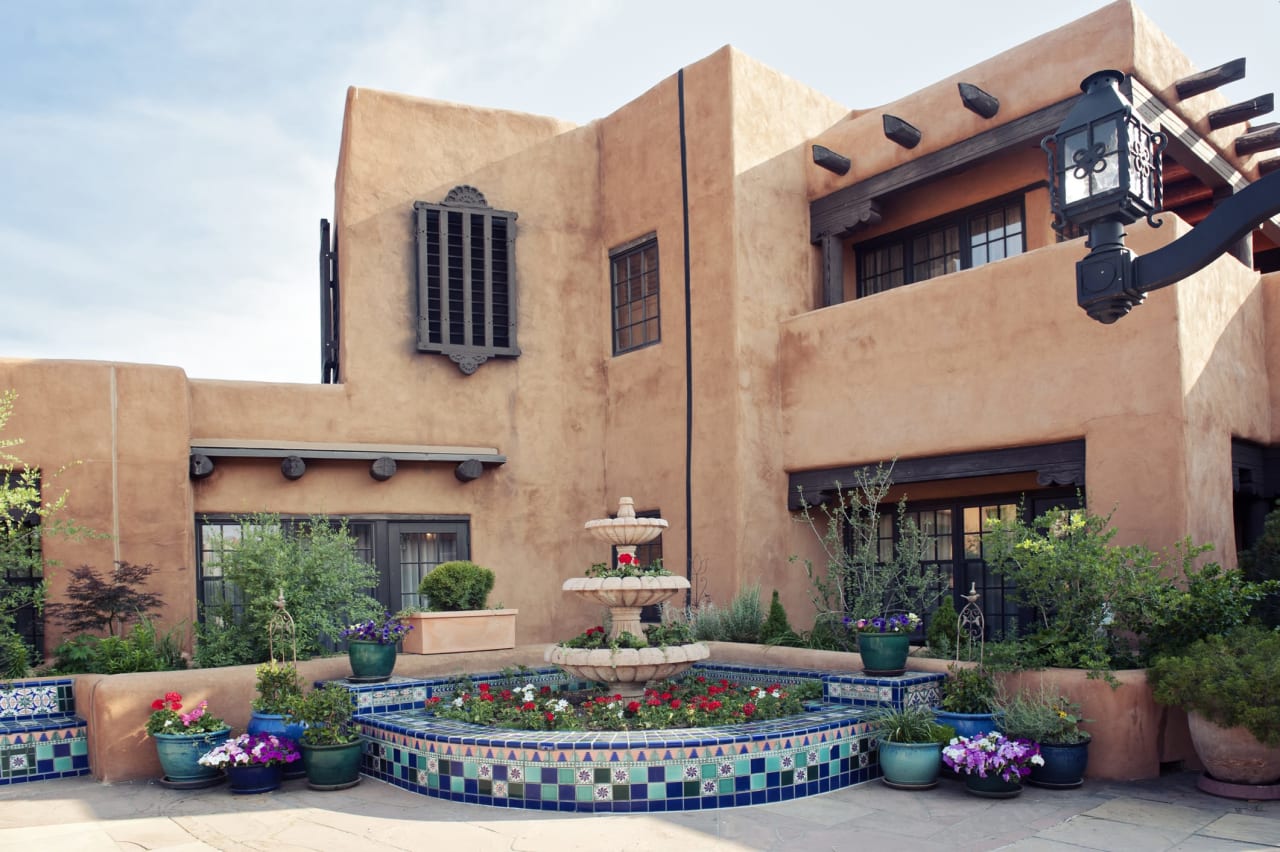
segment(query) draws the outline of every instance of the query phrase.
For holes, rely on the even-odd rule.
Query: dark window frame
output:
[[[978,219],[1016,206],[1019,212],[1021,246],[1015,254],[1006,253],[999,259],[982,261],[978,266],[1025,253],[1027,227],[1025,193],[1020,191],[989,200],[853,245],[857,283],[856,296],[861,298],[974,267],[973,224]],[[916,258],[919,240],[940,233],[944,234],[953,227],[957,231],[956,268],[930,274],[921,274],[917,267],[932,257]],[[869,289],[864,263],[884,251],[899,250],[899,257],[888,270],[901,272],[901,281]],[[888,273],[882,271],[874,277],[878,278]],[[944,251],[944,259],[953,253]],[[1007,235],[1001,239],[1008,240],[1013,235]]]
[[[612,351],[615,356],[661,343],[661,267],[657,233],[654,232],[609,250],[610,305]],[[638,263],[638,269],[633,272],[631,265],[633,260]],[[651,315],[648,310],[650,297],[654,308]],[[651,256],[653,266],[644,265]],[[619,299],[625,290],[626,300]],[[651,275],[652,289],[648,289]],[[620,268],[624,273],[620,280]],[[639,319],[635,318],[638,309]]]
[[[468,376],[491,357],[514,358],[521,354],[516,340],[518,307],[515,250],[517,213],[492,208],[477,189],[467,186],[454,187],[441,203],[418,202],[414,204],[417,265],[417,351],[447,356]]]

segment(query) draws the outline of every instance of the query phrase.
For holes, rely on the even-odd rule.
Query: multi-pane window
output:
[[[449,356],[465,374],[469,374],[490,357],[517,357],[520,353],[516,343],[516,296],[514,259],[515,213],[494,210],[475,187],[462,186],[453,189],[440,204],[418,202],[414,204],[417,230],[418,350]]]
[[[610,254],[613,351],[615,355],[655,343],[660,342],[659,287],[659,256],[656,236],[651,235],[635,242],[612,250]]]
[[[855,247],[858,260],[858,296],[863,297],[907,284],[925,280],[1020,254],[1025,250],[1023,207],[1021,197],[969,209],[906,231],[896,233]]]
[[[389,518],[347,518],[347,529],[353,540],[354,553],[362,560],[378,570],[378,586],[369,590],[389,611],[420,607],[418,586],[423,576],[442,562],[469,558],[469,524],[465,518],[443,516],[417,517],[394,516]],[[204,609],[214,610],[224,603],[230,604],[233,616],[238,617],[242,602],[237,588],[225,579],[221,564],[221,552],[241,539],[244,528],[241,518],[197,518],[198,551],[197,556],[197,592]],[[280,521],[286,532],[299,523],[300,519],[285,519]],[[330,522],[336,525],[344,519],[331,517]]]

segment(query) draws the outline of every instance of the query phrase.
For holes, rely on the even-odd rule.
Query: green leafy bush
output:
[[[942,683],[941,696],[941,705],[944,710],[955,713],[982,714],[993,712],[996,699],[996,687],[992,676],[980,666],[964,667],[951,665],[947,679]]]
[[[236,540],[215,539],[214,545],[224,578],[238,590],[243,606],[238,614],[225,605],[205,610],[203,625],[198,629],[196,658],[199,665],[257,663],[269,658],[268,626],[278,611],[275,600],[282,594],[293,618],[298,656],[303,659],[327,652],[346,625],[381,615],[384,607],[368,592],[378,583],[377,569],[360,560],[345,521],[334,526],[322,516],[306,520],[285,531],[277,515],[261,514],[240,518],[240,539]]]
[[[798,646],[803,644],[802,640],[791,627],[785,609],[780,601],[779,592],[775,589],[772,593],[771,600],[767,616],[760,630],[760,642],[767,644],[790,646]]]
[[[863,715],[863,720],[874,724],[877,728],[877,738],[882,742],[907,743],[947,743],[955,736],[955,730],[952,726],[938,724],[933,709],[920,705],[905,705],[901,707],[886,704],[871,708]]]
[[[1087,720],[1081,718],[1079,706],[1063,696],[1051,694],[1043,685],[1037,692],[1018,692],[1008,696],[999,696],[995,703],[995,712],[1000,717],[1002,733],[1013,739],[1027,739],[1041,744],[1068,745],[1090,740],[1090,735],[1079,728],[1079,724]]]
[[[709,602],[690,610],[687,618],[697,641],[715,641],[749,643],[760,642],[764,616],[760,601],[760,586],[752,585],[743,588],[731,601],[728,607],[718,607]]]
[[[495,581],[495,574],[490,570],[469,561],[460,560],[443,563],[428,573],[420,582],[419,593],[426,598],[429,612],[483,610]]]
[[[302,687],[296,667],[289,663],[282,663],[273,660],[258,666],[255,671],[256,677],[256,696],[251,703],[252,709],[260,713],[283,715],[288,714],[297,704],[302,696]]]
[[[1244,726],[1266,746],[1280,746],[1280,651],[1280,631],[1254,626],[1235,628],[1229,634],[1211,636],[1193,643],[1183,653],[1159,658],[1148,671],[1155,701],[1193,711],[1223,727]]]
[[[289,715],[290,722],[302,722],[307,726],[301,735],[302,742],[314,746],[339,745],[355,742],[359,739],[359,734],[353,722],[355,707],[355,695],[335,680],[313,689],[299,699]]]
[[[177,626],[161,634],[151,619],[144,617],[124,635],[101,637],[83,634],[64,641],[55,651],[55,670],[61,674],[84,673],[118,674],[136,672],[165,671],[186,668],[186,660],[182,657],[183,631]]]

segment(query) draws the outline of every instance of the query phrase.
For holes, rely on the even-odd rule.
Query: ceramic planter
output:
[[[372,683],[386,681],[390,676],[394,668],[397,650],[395,644],[386,644],[365,640],[348,640],[348,656],[352,671],[349,681],[361,683]]]
[[[1191,738],[1196,753],[1209,775],[1218,781],[1242,785],[1270,785],[1280,781],[1280,747],[1267,747],[1262,744],[1244,727],[1224,728],[1194,712],[1188,710],[1188,720]]]
[[[1023,790],[1021,783],[1006,781],[997,774],[993,773],[984,778],[977,774],[968,774],[963,776],[967,792],[977,796],[987,798],[1011,798],[1020,794]]]
[[[281,714],[273,714],[252,710],[250,719],[246,729],[248,734],[270,734],[289,739],[295,743],[299,742],[305,726],[300,722],[289,723],[286,716]],[[282,772],[284,778],[288,780],[304,777],[305,773],[300,760],[284,765]]]
[[[477,610],[449,612],[413,612],[403,619],[414,628],[403,637],[402,644],[405,653],[420,654],[453,653],[507,649],[515,647],[517,609]]]
[[[1039,743],[1040,753],[1044,761],[1044,766],[1031,766],[1029,776],[1024,780],[1031,785],[1055,789],[1068,789],[1081,786],[1088,763],[1089,749],[1089,739],[1082,742],[1069,744]]]
[[[942,743],[913,743],[881,742],[878,746],[879,763],[885,784],[898,789],[919,790],[932,788],[937,785],[942,763],[941,757]]]
[[[164,775],[161,782],[166,786],[187,789],[209,786],[222,782],[222,775],[216,767],[203,766],[198,763],[199,758],[226,740],[230,734],[230,727],[225,727],[215,732],[190,734],[153,734],[152,736]]]
[[[352,743],[333,745],[311,745],[301,742],[300,747],[309,787],[318,790],[339,790],[351,787],[359,783],[363,741],[358,740]]]
[[[279,763],[269,765],[230,765],[226,767],[226,774],[231,792],[238,794],[252,794],[268,792],[280,787],[282,779],[282,767]]]
[[[935,719],[938,725],[947,725],[954,728],[957,736],[962,736],[972,739],[980,736],[985,733],[999,731],[999,726],[996,721],[994,714],[988,713],[979,714],[957,713],[935,708]]]
[[[906,662],[910,649],[910,633],[874,633],[860,632],[857,636],[859,654],[862,659],[864,675],[875,677],[888,677],[901,675],[905,672]]]

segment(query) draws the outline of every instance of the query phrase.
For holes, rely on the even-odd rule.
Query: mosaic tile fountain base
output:
[[[695,673],[751,685],[822,680],[825,700],[803,715],[727,727],[623,732],[580,731],[546,732],[498,730],[435,718],[421,709],[426,698],[453,694],[449,681],[394,678],[383,684],[354,686],[362,732],[366,739],[362,773],[424,795],[475,804],[545,810],[588,812],[651,812],[731,807],[783,801],[832,791],[880,777],[873,731],[859,719],[860,708],[879,702],[935,703],[942,675],[915,673],[897,678],[868,678],[773,668],[705,664],[695,667]],[[580,688],[556,668],[521,672],[520,681],[559,688]],[[472,677],[476,683],[503,679],[495,674]]]
[[[75,716],[72,682],[69,678],[60,680],[20,681],[0,685],[0,785],[28,782],[85,774],[89,772],[87,729],[84,721]]]

